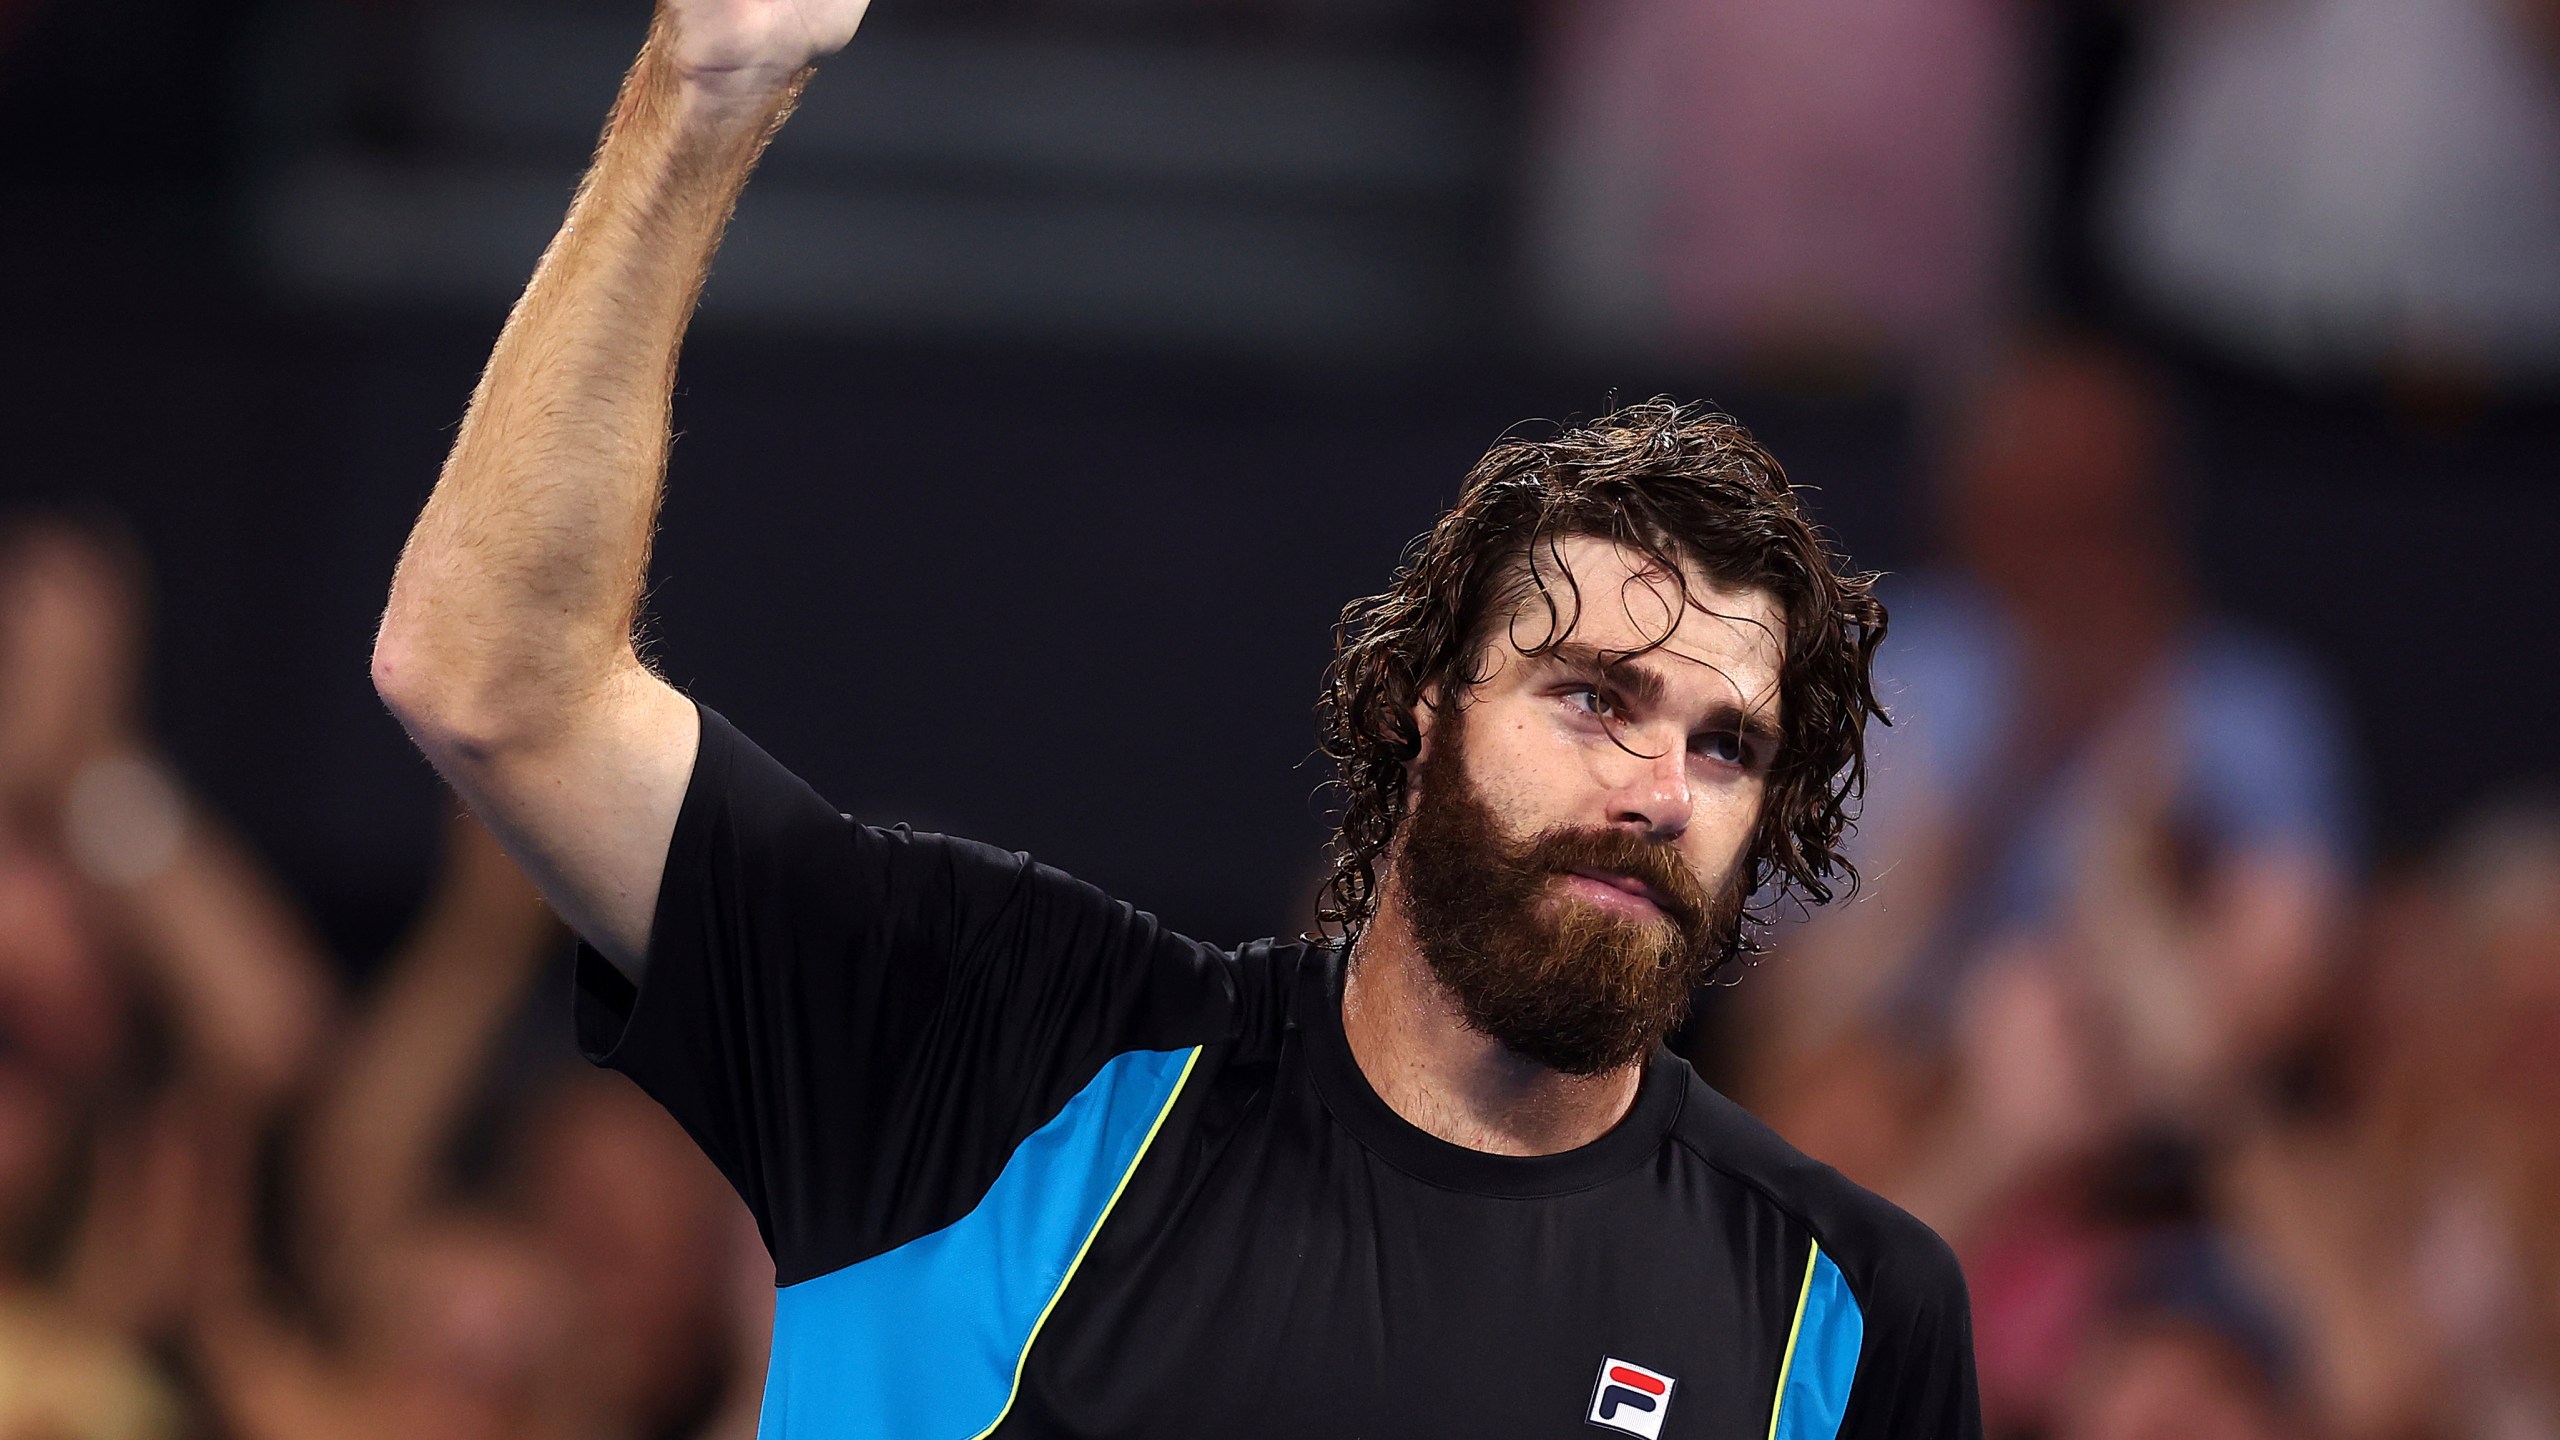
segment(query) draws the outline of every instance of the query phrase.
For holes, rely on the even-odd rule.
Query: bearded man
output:
[[[1838,850],[1859,782],[1881,608],[1806,522],[1776,463],[1731,421],[1658,401],[1486,457],[1387,591],[1347,610],[1322,722],[1347,795],[1330,891],[1339,940],[1210,947],[1023,855],[844,817],[721,719],[650,674],[631,641],[666,454],[674,356],[711,253],[748,172],[817,59],[851,38],[863,0],[667,0],[571,213],[507,326],[397,573],[373,668],[388,705],[582,935],[576,1022],[589,1055],[632,1076],[684,1123],[756,1213],[781,1285],[763,1424],[769,1437],[1542,1436],[1582,1423],[1644,1437],[1940,1437],[1978,1433],[1964,1289],[1951,1255],[1922,1225],[1797,1153],[1710,1089],[1661,1043],[1699,982],[1748,948],[1748,917],[1790,893],[1818,903],[1852,877]]]

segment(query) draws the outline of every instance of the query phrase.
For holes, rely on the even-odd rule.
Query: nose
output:
[[[1640,830],[1653,839],[1676,840],[1684,833],[1692,817],[1693,803],[1689,780],[1685,736],[1641,733],[1624,733],[1616,778],[1609,797],[1610,823]]]

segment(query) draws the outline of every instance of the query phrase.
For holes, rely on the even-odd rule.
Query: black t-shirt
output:
[[[1292,942],[1217,950],[1028,858],[960,840],[854,823],[706,709],[700,755],[671,845],[642,986],[582,953],[577,1024],[589,1055],[634,1077],[682,1122],[754,1209],[781,1284],[762,1430],[765,1437],[1482,1437],[1618,1433],[1723,1440],[1973,1437],[1979,1433],[1964,1285],[1949,1250],[1918,1222],[1790,1148],[1663,1050],[1651,1057],[1631,1113],[1592,1144],[1550,1157],[1498,1157],[1442,1142],[1400,1119],[1366,1084],[1341,1031],[1339,952]]]

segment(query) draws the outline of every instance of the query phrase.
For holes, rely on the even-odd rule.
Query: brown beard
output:
[[[1556,827],[1524,843],[1512,842],[1464,770],[1458,712],[1443,714],[1392,869],[1420,954],[1458,1004],[1468,1025],[1522,1056],[1569,1075],[1590,1076],[1637,1061],[1686,1017],[1692,993],[1735,942],[1743,908],[1742,868],[1712,897],[1673,845],[1625,829]],[[1584,867],[1640,879],[1659,897],[1663,918],[1643,919],[1616,914],[1562,891],[1562,878]]]

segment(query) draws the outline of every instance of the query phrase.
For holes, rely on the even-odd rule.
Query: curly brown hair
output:
[[[1506,437],[1470,470],[1456,504],[1410,546],[1388,589],[1344,607],[1318,710],[1323,750],[1336,763],[1340,808],[1321,921],[1352,939],[1376,911],[1380,863],[1405,817],[1411,764],[1421,749],[1416,709],[1486,679],[1491,627],[1533,602],[1547,605],[1548,633],[1523,653],[1541,654],[1567,641],[1573,623],[1550,578],[1573,586],[1557,550],[1566,537],[1590,536],[1628,547],[1677,584],[1685,604],[1693,572],[1720,588],[1764,590],[1780,605],[1787,627],[1780,679],[1782,737],[1746,861],[1752,920],[1761,925],[1788,894],[1816,906],[1857,885],[1857,872],[1841,849],[1864,789],[1866,720],[1886,718],[1873,690],[1873,660],[1888,623],[1870,574],[1847,570],[1825,533],[1809,520],[1777,461],[1731,416],[1657,397],[1539,441]],[[1757,938],[1746,927],[1718,964],[1758,950]]]

